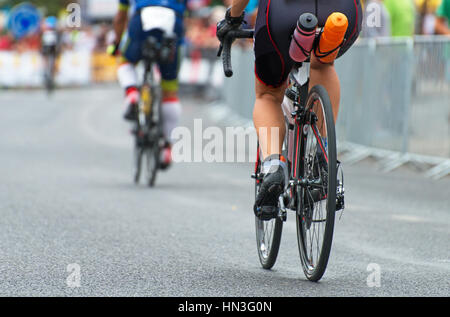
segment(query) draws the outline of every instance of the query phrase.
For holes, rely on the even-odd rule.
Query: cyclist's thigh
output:
[[[176,52],[173,60],[168,63],[158,64],[160,69],[162,78],[165,81],[173,81],[177,79],[182,57],[181,54],[181,50],[183,34],[183,22],[182,18],[178,17],[174,28],[174,32],[177,37],[176,48]],[[159,41],[162,36],[162,32],[158,37]]]
[[[284,83],[288,76],[294,63],[289,56],[289,48],[292,34],[295,28],[297,20],[302,13],[308,12],[315,13],[315,0],[289,1],[284,0],[278,1],[260,0],[258,14],[255,29],[255,43],[254,47],[255,53],[255,72],[258,79],[267,86],[279,87]]]
[[[122,54],[128,61],[132,63],[136,63],[140,61],[142,57],[142,44],[146,37],[146,35],[142,28],[142,24],[139,12],[138,10],[131,18],[129,22],[127,31],[122,39],[121,44],[121,50]]]
[[[317,0],[317,16],[319,20],[319,26],[324,26],[328,16],[335,12],[340,12],[346,15],[349,22],[349,26],[345,38],[346,39],[342,46],[338,55],[339,58],[341,56],[351,47],[358,37],[361,30],[362,21],[363,15],[362,8],[360,0],[335,0],[331,1],[327,0]]]

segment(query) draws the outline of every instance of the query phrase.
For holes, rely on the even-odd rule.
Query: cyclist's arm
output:
[[[119,42],[125,29],[127,25],[128,20],[128,16],[129,0],[120,0],[119,5],[119,9],[115,17],[114,22],[114,30],[116,38],[116,42]]]
[[[231,16],[234,17],[238,17],[241,15],[248,4],[249,2],[249,0],[232,0]]]

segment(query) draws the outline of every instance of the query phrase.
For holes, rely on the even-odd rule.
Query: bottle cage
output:
[[[309,51],[306,50],[302,45],[298,43],[294,35],[292,33],[291,38],[291,40],[293,40],[297,46],[302,52],[305,56],[309,56],[311,53],[314,47],[314,45],[313,44],[313,48]],[[302,33],[300,34],[304,34],[302,31],[297,28],[298,31]]]
[[[341,48],[344,43],[345,43],[347,39],[345,37],[343,40],[339,46],[338,46],[334,49],[328,52],[321,52],[319,43],[323,32],[323,27],[320,32],[316,37],[314,41],[313,48],[309,51],[305,49],[304,48],[301,44],[299,44],[293,34],[291,36],[291,40],[293,40],[300,49],[305,56],[310,56],[311,53],[316,47],[318,51],[318,56],[316,53],[316,57],[320,58],[324,58],[329,56]],[[297,30],[303,34],[305,33],[301,32],[302,31],[297,28]]]
[[[334,49],[328,52],[322,52],[320,49],[320,44],[319,46],[320,39],[323,33],[323,27],[319,34],[316,38],[315,40],[314,47],[316,47],[318,51],[318,54],[316,54],[316,57],[320,59],[320,58],[324,58],[329,56],[341,48],[342,46],[347,40],[344,36],[344,38],[340,45],[338,46]]]

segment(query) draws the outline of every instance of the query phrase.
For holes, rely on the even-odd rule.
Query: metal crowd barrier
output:
[[[412,163],[426,169],[425,176],[437,179],[450,174],[450,38],[437,36],[429,37],[418,36],[413,38],[394,38],[362,39],[345,55],[335,63],[341,82],[341,107],[337,125],[337,133],[342,160],[350,164],[372,157],[379,160],[383,171],[390,171],[407,163]],[[227,107],[233,115],[251,121],[254,92],[253,54],[251,50],[236,47],[233,51],[233,65],[236,73],[232,79],[224,81],[221,103]]]

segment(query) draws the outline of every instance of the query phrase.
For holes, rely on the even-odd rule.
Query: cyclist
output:
[[[159,65],[162,78],[163,103],[162,107],[164,132],[167,142],[162,152],[161,167],[166,168],[171,164],[171,146],[169,139],[172,131],[176,126],[181,115],[181,106],[178,96],[178,74],[180,58],[178,54],[183,34],[183,16],[186,9],[187,0],[119,0],[119,8],[114,21],[114,27],[116,42],[108,48],[109,53],[114,55],[121,49],[121,63],[118,69],[118,75],[119,83],[125,91],[127,109],[123,118],[132,121],[137,120],[137,108],[139,100],[139,94],[137,76],[134,66],[142,59],[142,45],[146,38],[151,35],[161,40],[163,33],[171,33],[177,37],[175,58],[170,64]],[[127,15],[132,4],[133,11],[129,20]],[[127,33],[125,31],[128,23]]]
[[[57,29],[57,25],[58,21],[56,17],[52,16],[48,16],[43,22],[42,26],[41,47],[41,51],[44,61],[45,70],[50,66],[50,71],[45,75],[51,77],[46,80],[51,80],[54,76],[55,69],[54,65],[48,65],[53,60],[53,64],[59,52],[60,41],[61,37]]]
[[[256,98],[253,115],[254,124],[258,135],[263,158],[262,171],[265,176],[260,190],[256,198],[254,211],[257,216],[263,216],[255,210],[267,210],[264,219],[277,217],[276,208],[256,208],[260,207],[276,207],[278,203],[278,198],[287,185],[288,171],[285,158],[281,155],[283,142],[285,135],[285,121],[281,106],[287,86],[287,78],[294,64],[289,55],[289,44],[299,16],[307,12],[315,14],[319,21],[319,26],[324,26],[328,16],[334,12],[341,12],[347,16],[349,25],[345,40],[340,49],[339,56],[345,53],[356,40],[360,33],[362,21],[362,8],[359,0],[303,0],[291,1],[281,0],[277,1],[265,0],[260,0],[259,5],[254,37]],[[323,64],[312,53],[311,60],[311,70],[310,87],[320,84],[327,89],[331,99],[335,121],[338,115],[340,99],[340,83],[333,63]],[[223,40],[228,31],[240,28],[244,19],[244,10],[249,0],[233,0],[231,7],[227,10],[225,19],[218,24],[217,33],[219,40]],[[262,137],[261,131],[266,131],[265,137]]]

